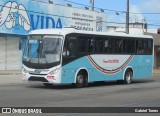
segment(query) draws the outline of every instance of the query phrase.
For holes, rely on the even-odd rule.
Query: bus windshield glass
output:
[[[23,63],[29,67],[32,68],[40,68],[38,69],[46,68],[50,68],[59,64],[60,64],[61,54],[62,38],[63,37],[57,36],[48,36],[34,35],[30,35],[27,44],[24,51],[23,59]]]

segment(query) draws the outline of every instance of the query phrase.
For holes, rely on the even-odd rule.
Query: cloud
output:
[[[142,4],[138,6],[144,10],[154,12],[160,12],[160,0],[146,0],[145,2],[141,3]]]
[[[142,21],[144,18],[145,17],[141,14],[132,14],[135,13],[141,13],[141,12],[140,8],[136,5],[130,5],[130,13],[131,11],[130,16],[130,22],[134,23],[135,22],[142,22]]]

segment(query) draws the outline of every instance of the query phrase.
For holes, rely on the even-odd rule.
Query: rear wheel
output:
[[[131,84],[132,82],[133,73],[132,72],[130,69],[127,69],[124,76],[124,83],[127,84]]]

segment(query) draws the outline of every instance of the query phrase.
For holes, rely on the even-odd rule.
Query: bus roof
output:
[[[101,32],[89,31],[85,31],[79,30],[72,28],[63,28],[61,29],[42,29],[34,30],[29,33],[29,35],[41,34],[46,35],[62,35],[64,36],[70,33],[75,33],[93,35],[102,35],[115,36],[130,37],[146,38],[150,38],[153,39],[153,38],[152,36],[144,35],[137,35],[129,34],[118,32]]]

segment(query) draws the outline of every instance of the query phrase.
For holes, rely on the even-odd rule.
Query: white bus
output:
[[[139,35],[131,35],[123,33],[92,32],[81,31],[74,29],[63,28],[65,29],[49,29],[35,30],[29,33],[27,43],[24,50],[23,55],[23,60],[22,79],[26,81],[39,81],[43,83],[47,86],[57,84],[74,84],[78,87],[84,87],[88,85],[88,83],[100,81],[108,81],[115,80],[122,81],[127,84],[131,83],[133,79],[137,79],[151,77],[153,73],[153,61],[154,57],[153,48],[153,38],[149,36]]]

